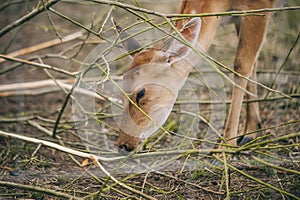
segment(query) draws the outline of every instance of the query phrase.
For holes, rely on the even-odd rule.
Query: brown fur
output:
[[[262,13],[266,16],[250,16],[242,17],[236,25],[239,35],[238,34],[239,40],[236,56],[234,64],[234,70],[238,73],[255,81],[256,79],[256,74],[255,63],[263,41],[267,27],[268,22],[270,17],[270,13]],[[181,9],[185,13],[191,13],[193,10],[197,13],[207,13],[222,12],[230,10],[247,10],[269,8],[273,7],[275,0],[195,0],[189,0],[187,4],[182,0]],[[232,96],[232,101],[225,128],[224,137],[228,144],[236,145],[236,139],[231,139],[237,135],[238,129],[238,125],[242,104],[244,93],[244,89],[246,89],[254,95],[246,94],[247,99],[255,99],[257,95],[257,86],[238,76],[235,76],[233,81],[243,89],[234,86]],[[203,20],[200,35],[198,42],[204,49],[208,49],[214,37],[218,25],[220,21],[220,17],[205,17]],[[245,132],[250,132],[255,130],[260,127],[260,117],[258,103],[247,103],[247,112]],[[247,136],[248,139],[252,139],[257,135],[254,133]]]
[[[270,16],[270,13],[263,13],[265,16],[242,16],[236,25],[239,41],[236,56],[234,63],[234,70],[243,76],[256,80],[256,72],[255,63],[264,38]],[[180,13],[209,13],[222,12],[230,10],[245,10],[269,8],[273,7],[275,0],[182,0],[179,10]],[[225,142],[231,145],[236,145],[236,139],[230,139],[237,136],[239,120],[245,88],[254,95],[245,95],[249,99],[255,99],[257,95],[257,89],[255,84],[248,83],[247,80],[239,76],[235,76],[234,81],[239,87],[234,86],[232,96],[232,100],[224,133]],[[217,27],[220,22],[221,17],[216,17],[215,16],[202,18],[200,35],[197,43],[205,49],[208,49],[214,37]],[[160,51],[154,48],[136,54],[130,69],[143,64],[150,63],[161,63],[166,62],[167,58],[160,55]],[[260,118],[258,102],[247,104],[247,111],[245,132],[250,132],[256,130],[260,125]],[[139,141],[138,136],[132,135],[130,136],[121,131],[118,141],[118,146],[127,145],[129,151],[137,147]],[[138,124],[143,124],[143,114],[132,105],[124,109],[130,109],[129,113]],[[184,78],[189,72],[189,70],[185,70],[181,67],[188,64],[178,62],[171,66]],[[178,29],[182,29],[187,20],[179,21],[176,25]],[[167,98],[168,92],[165,91],[160,94],[164,96],[156,100],[160,101],[164,98]],[[244,138],[246,143],[248,139],[252,139],[257,135],[254,133]],[[151,98],[151,94],[147,94],[147,98]],[[167,74],[159,74],[162,76],[167,76]],[[189,36],[185,37],[189,40]],[[190,29],[186,29],[185,32]]]

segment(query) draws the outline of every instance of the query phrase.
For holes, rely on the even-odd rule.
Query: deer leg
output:
[[[249,77],[255,78],[251,75],[255,73],[254,66],[255,62],[263,40],[265,34],[269,16],[266,12],[265,17],[253,16],[242,17],[240,21],[239,40],[236,56],[234,64],[234,70],[239,74],[234,76],[235,85],[233,88],[231,105],[229,111],[228,117],[225,128],[224,137],[226,143],[230,145],[236,145],[236,137],[238,130],[239,119],[241,111],[243,98],[246,87],[248,81],[242,77],[251,78]],[[253,114],[257,111],[253,111],[254,108],[258,110],[258,105],[254,104],[249,104],[248,110],[249,109],[253,110],[248,114],[248,122],[253,118],[252,115],[257,115],[259,114]],[[254,89],[256,94],[256,89],[250,84],[248,88],[250,89]],[[239,76],[242,75],[243,77]]]
[[[211,16],[212,17],[207,17],[201,18],[202,22],[200,34],[198,40],[198,44],[205,50],[207,50],[210,46],[212,42],[221,19],[221,17]],[[230,2],[227,0],[220,0],[216,1],[203,1],[199,4],[201,5],[197,11],[197,13],[209,13],[220,12],[225,11],[230,9]],[[194,10],[191,8],[190,8],[190,9]],[[197,4],[199,3],[198,1]]]
[[[238,143],[239,145],[243,145],[250,141],[256,137],[257,133],[255,132],[254,131],[260,128],[261,128],[261,122],[258,102],[248,102],[247,104],[246,111],[246,115],[245,128],[244,133],[248,133],[253,132],[253,133],[245,135],[245,136],[238,139]],[[248,82],[247,87],[247,91],[248,91],[253,95],[247,94],[246,95],[247,100],[256,100],[257,98],[257,84]],[[256,63],[255,65],[254,63],[253,70],[251,77],[252,80],[256,81]]]
[[[201,31],[199,36],[198,43],[204,50],[207,50],[211,44],[215,35],[218,24],[219,26],[220,20],[221,19],[214,17],[208,17],[202,20],[202,24]]]

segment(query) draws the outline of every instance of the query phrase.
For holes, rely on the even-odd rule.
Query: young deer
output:
[[[148,117],[158,119],[158,125],[162,125],[170,113],[177,96],[179,90],[182,86],[192,68],[188,55],[191,51],[187,46],[174,39],[167,39],[157,43],[151,48],[143,50],[135,54],[129,70],[124,77],[124,90],[130,94],[130,99],[124,98],[124,107],[120,133],[117,143],[121,154],[126,154],[136,148],[139,144],[142,138],[148,136],[159,128],[154,128],[152,121]],[[264,13],[264,16],[244,16],[235,21],[236,28],[239,40],[234,65],[235,72],[256,81],[256,68],[255,63],[265,35],[270,15],[270,13]],[[268,8],[274,7],[274,0],[182,0],[179,13],[183,14],[210,13],[222,12],[232,10],[246,10]],[[233,87],[232,100],[224,132],[224,138],[227,144],[232,145],[237,145],[237,140],[232,138],[237,137],[239,119],[244,95],[244,90],[248,90],[252,95],[246,94],[246,99],[252,99],[256,98],[257,92],[257,88],[256,84],[251,83],[235,74],[234,81],[237,85]],[[182,20],[177,23],[176,27],[190,44],[194,46],[197,42],[206,51],[212,42],[218,25],[222,17],[204,17],[201,24],[200,18],[193,18],[189,20]],[[260,127],[260,116],[258,102],[247,103],[245,132],[250,132],[256,130]],[[239,141],[239,145],[243,145],[255,137],[255,133],[245,136]],[[172,89],[165,87],[161,83],[166,80]],[[138,46],[136,42],[133,42],[133,46]],[[121,31],[120,27],[116,27]]]

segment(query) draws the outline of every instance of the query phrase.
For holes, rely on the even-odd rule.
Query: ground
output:
[[[126,159],[111,163],[102,160],[98,165],[89,157],[86,164],[87,156],[79,153],[88,153],[105,158],[114,158],[118,156],[115,143],[117,136],[116,127],[107,127],[102,123],[112,121],[105,109],[109,102],[98,99],[91,103],[90,98],[83,96],[83,100],[88,106],[95,103],[99,112],[95,115],[101,125],[101,129],[80,129],[78,122],[74,123],[74,99],[81,102],[81,96],[68,96],[70,88],[61,89],[53,84],[42,85],[42,80],[66,80],[67,85],[72,86],[75,78],[74,73],[83,68],[85,60],[98,43],[103,44],[102,49],[111,43],[111,36],[115,34],[107,17],[110,13],[125,27],[138,21],[137,17],[121,8],[113,8],[109,5],[92,3],[62,1],[36,16],[27,18],[25,23],[17,25],[6,34],[1,31],[0,39],[1,55],[25,49],[25,54],[15,56],[24,60],[1,61],[0,62],[0,199],[139,199],[224,199],[228,196],[232,199],[300,199],[300,162],[299,146],[300,132],[300,113],[299,22],[299,10],[273,12],[266,39],[258,60],[258,82],[276,91],[272,91],[264,87],[259,86],[259,99],[262,122],[262,128],[259,132],[259,138],[245,147],[229,149],[226,154],[225,164],[222,159],[217,162],[213,152],[219,151],[215,149],[200,157],[201,140],[209,127],[202,119],[197,126],[197,140],[180,154],[180,160],[171,160],[175,157],[151,157],[155,153],[171,153],[175,149],[174,135],[167,135],[157,143],[150,143],[145,147],[143,156],[151,156],[150,162],[161,164],[165,161],[172,161],[174,165],[167,165],[159,170],[143,171],[131,168],[136,163]],[[215,41],[209,51],[211,56],[226,65],[232,66],[237,38],[233,25],[221,25],[218,30]],[[35,9],[37,5],[37,1],[28,1],[13,3],[6,0],[0,8],[0,26],[2,30],[8,25]],[[195,92],[203,97],[197,102],[202,113],[207,119],[217,113],[211,113],[213,102],[207,103],[207,88],[203,87]],[[184,99],[179,99],[170,118],[165,126],[168,130],[177,131],[186,126],[179,126],[176,120],[179,113],[176,109],[183,105]],[[140,1],[143,7],[161,12],[176,12],[177,7],[166,2],[159,6],[154,3]],[[118,80],[126,67],[126,58],[111,66],[112,79]],[[77,31],[82,31],[82,35],[68,42],[54,41],[52,40],[71,34]],[[229,106],[231,83],[224,80],[227,103],[225,109]],[[27,48],[47,41],[52,41],[36,52]],[[128,169],[122,165],[116,172],[113,165],[118,162],[128,164]],[[290,1],[281,6],[300,6],[294,1]],[[63,73],[55,68],[49,69],[40,63],[67,71]],[[81,136],[85,131],[93,134],[85,139]],[[192,169],[181,167],[186,163],[192,163]],[[13,88],[15,83],[20,83],[17,87],[25,87],[21,89]],[[93,140],[98,133],[105,134]],[[60,149],[53,144],[58,144],[66,150]],[[16,138],[15,135],[26,136],[26,138]],[[233,77],[226,70],[222,69],[228,76]],[[24,83],[34,82],[32,87]],[[162,19],[156,16],[155,23]],[[25,60],[34,62],[29,65]],[[240,133],[244,126],[240,124]],[[41,139],[37,143],[33,138]],[[162,145],[171,145],[169,149]],[[53,137],[54,129],[57,137]],[[241,122],[245,117],[242,113]],[[223,127],[217,127],[222,132]],[[166,5],[170,10],[165,10]],[[53,143],[42,143],[46,141]]]

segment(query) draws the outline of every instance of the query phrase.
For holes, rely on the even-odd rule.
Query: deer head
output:
[[[192,66],[187,58],[191,50],[185,44],[172,37],[170,37],[155,44],[151,48],[143,50],[133,55],[133,60],[129,69],[125,74],[123,78],[123,90],[129,95],[123,97],[123,107],[122,119],[120,125],[120,133],[117,143],[119,148],[119,152],[124,155],[136,148],[143,139],[148,137],[160,128],[164,124],[168,117],[176,100],[179,90],[183,85],[188,75],[192,68]],[[201,23],[200,18],[194,18],[188,21],[184,21],[180,22],[180,32],[186,42],[187,40],[193,47],[196,43],[200,30]],[[132,51],[140,46],[132,39],[130,39],[122,45]],[[118,26],[116,26],[121,38],[128,35]]]

